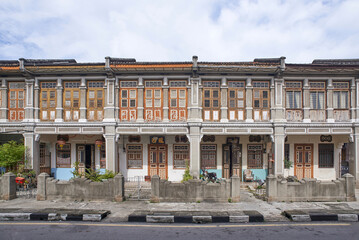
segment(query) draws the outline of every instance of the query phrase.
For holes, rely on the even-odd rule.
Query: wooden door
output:
[[[231,176],[236,175],[241,178],[241,173],[242,173],[241,169],[242,157],[242,145],[238,144],[227,144],[223,145],[223,178],[225,178],[229,179]]]
[[[10,121],[20,121],[24,119],[24,115],[25,95],[25,83],[21,82],[9,82],[8,106],[9,113],[8,117]]]
[[[311,144],[295,144],[295,166],[294,172],[295,170],[295,175],[299,180],[303,178],[313,178],[313,145]]]
[[[167,152],[167,145],[163,144],[164,145],[149,145],[148,148],[149,146],[148,169],[149,167],[148,173],[150,176],[157,175],[162,179],[167,179],[168,177],[168,173]]]

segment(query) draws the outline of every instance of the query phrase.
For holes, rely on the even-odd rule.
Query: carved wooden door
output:
[[[242,173],[241,169],[242,157],[242,145],[238,144],[225,144],[227,145],[223,145],[223,178],[225,178],[229,179],[231,176],[236,175],[241,178],[241,173]]]
[[[313,178],[313,145],[311,144],[295,144],[295,175],[299,180],[303,178]]]
[[[167,172],[168,174],[167,168],[168,170],[167,163],[167,145],[162,144],[164,145],[149,145],[149,146],[148,171],[150,176],[157,175],[162,179],[167,179],[168,177]]]

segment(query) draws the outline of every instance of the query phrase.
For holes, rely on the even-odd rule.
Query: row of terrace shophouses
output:
[[[103,63],[78,63],[72,59],[46,59],[42,60],[26,59],[0,61],[1,100],[0,117],[0,142],[22,138],[28,150],[27,158],[28,166],[38,172],[46,172],[58,179],[69,179],[76,160],[87,168],[122,172],[125,177],[158,175],[163,179],[180,181],[185,170],[187,160],[192,174],[198,176],[203,168],[216,173],[219,178],[229,178],[235,174],[242,177],[244,169],[251,169],[256,180],[265,179],[268,174],[285,175],[326,180],[334,179],[348,172],[359,179],[359,60],[315,60],[310,64],[285,64],[285,58],[259,59],[249,62],[199,62],[195,56],[188,62],[138,62],[134,59],[127,59],[106,57]],[[293,163],[288,171],[284,166],[285,159]]]

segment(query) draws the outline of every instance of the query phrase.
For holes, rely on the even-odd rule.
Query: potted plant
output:
[[[289,175],[290,168],[293,166],[293,162],[291,161],[287,158],[286,158],[282,161],[284,161],[284,177],[288,177]]]

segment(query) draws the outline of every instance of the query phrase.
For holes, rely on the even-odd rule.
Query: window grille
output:
[[[80,82],[66,82],[65,84],[65,88],[79,88],[80,86]]]
[[[142,168],[142,153],[143,155],[142,149],[142,145],[134,145],[131,144],[127,145],[127,168]]]
[[[253,82],[253,87],[256,88],[269,88],[269,82]]]
[[[106,169],[106,146],[104,143],[101,147],[100,152],[100,168],[102,169]]]
[[[217,81],[204,81],[203,83],[203,87],[212,88],[219,88],[219,82]]]
[[[146,87],[160,87],[162,86],[162,82],[160,81],[146,81],[145,84]]]
[[[186,81],[170,81],[170,87],[186,87],[187,85]]]
[[[56,144],[57,154],[56,163],[56,167],[59,168],[71,168],[71,145],[69,144],[65,144],[61,149],[60,145]]]
[[[137,86],[137,81],[121,81],[120,85],[122,86],[120,87],[127,88],[132,88]]]
[[[216,145],[201,145],[201,168],[210,169],[215,169],[216,167],[217,162],[216,157],[217,153],[216,149]]]
[[[311,82],[309,83],[310,87],[310,88],[315,89],[324,89],[325,87],[325,83],[323,82]]]
[[[311,91],[310,94],[310,105],[311,109],[315,110],[324,109],[325,109],[325,98],[324,91]]]
[[[302,83],[300,82],[286,82],[286,88],[302,88]]]
[[[186,145],[182,144],[183,145],[174,145],[173,148],[173,157],[174,161],[173,166],[175,168],[186,168],[186,159],[188,162],[190,158],[189,147],[189,146],[187,143]],[[189,166],[189,162],[187,163]]]
[[[319,144],[319,168],[333,168],[334,166],[334,144]]]
[[[89,88],[103,88],[104,84],[103,82],[89,82],[88,84]]]
[[[52,88],[52,89],[56,88],[56,82],[42,82],[41,84],[41,88]]]
[[[248,154],[247,161],[247,168],[250,169],[258,169],[263,167],[263,162],[262,149],[262,145],[248,145],[248,151],[247,156]]]
[[[231,81],[228,83],[228,87],[233,88],[244,88],[245,85],[244,82],[240,81]]]
[[[333,82],[333,87],[336,89],[348,89],[349,87],[349,83],[347,82]]]
[[[25,83],[23,82],[10,82],[9,85],[9,89],[24,89],[25,87]]]

